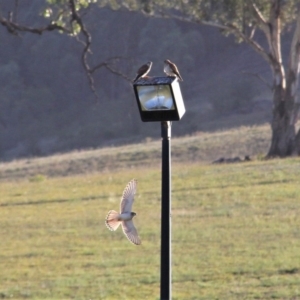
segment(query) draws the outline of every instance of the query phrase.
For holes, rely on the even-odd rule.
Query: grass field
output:
[[[122,164],[122,168],[107,168],[102,172],[71,172],[68,176],[60,177],[61,173],[49,173],[49,165],[43,170],[40,160],[30,162],[31,170],[40,170],[35,174],[22,170],[23,161],[2,164],[2,179],[0,183],[0,299],[159,299],[160,213],[160,201],[161,177],[159,164],[138,165],[136,157],[133,164]],[[175,157],[172,168],[173,288],[173,299],[300,299],[300,210],[299,179],[300,159],[292,158],[283,160],[255,161],[245,163],[214,165],[188,159],[181,161]],[[134,210],[137,214],[134,220],[142,240],[141,247],[130,244],[121,231],[111,232],[103,225],[108,209],[118,209],[120,197],[127,182],[136,177],[139,181]],[[123,148],[113,150],[111,155],[124,153]]]

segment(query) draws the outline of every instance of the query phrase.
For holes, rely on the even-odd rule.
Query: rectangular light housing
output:
[[[140,79],[133,84],[134,90],[138,105],[142,121],[144,122],[163,121],[176,121],[181,119],[185,112],[185,108],[179,84],[176,77],[153,77],[151,78],[147,77]]]

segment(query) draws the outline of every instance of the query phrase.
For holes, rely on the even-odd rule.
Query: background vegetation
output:
[[[48,155],[54,152],[61,152],[78,149],[120,144],[142,140],[146,137],[157,137],[158,130],[156,124],[141,124],[131,84],[103,69],[95,74],[95,85],[100,98],[99,104],[96,105],[80,60],[82,45],[73,39],[61,34],[53,32],[37,36],[30,33],[21,33],[19,37],[9,34],[1,25],[0,32],[1,43],[0,52],[0,153],[0,160],[8,160],[18,157]],[[173,131],[174,137],[210,129],[213,121],[221,127],[220,118],[239,117],[243,125],[269,122],[271,111],[271,94],[267,87],[255,77],[248,74],[242,74],[244,70],[270,77],[268,66],[253,52],[244,45],[235,44],[233,38],[227,38],[221,35],[218,30],[172,20],[148,18],[140,14],[123,11],[113,11],[93,6],[93,13],[82,16],[93,37],[92,51],[94,60],[118,56],[124,57],[117,67],[130,78],[134,78],[137,68],[146,61],[151,60],[155,63],[151,75],[163,75],[163,60],[167,57],[176,62],[184,79],[182,90],[187,110],[186,116],[178,126],[174,126]],[[41,19],[42,1],[25,1],[19,1],[18,22],[33,26]],[[12,9],[13,2],[0,1],[2,14]]]

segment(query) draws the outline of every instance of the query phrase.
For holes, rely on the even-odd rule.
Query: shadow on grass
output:
[[[293,274],[300,273],[300,269],[298,268],[293,268],[289,269],[282,269],[277,272],[282,275],[288,274],[286,275],[290,274]]]
[[[89,196],[91,197],[86,197],[75,199],[74,198],[70,199],[62,199],[44,200],[33,201],[23,202],[18,202],[4,203],[0,203],[0,207],[11,206],[17,206],[34,205],[38,205],[56,203],[74,202],[77,201],[91,201],[101,199],[106,199],[109,197],[107,196]]]
[[[213,189],[233,188],[239,187],[252,186],[260,186],[276,184],[290,183],[294,182],[298,182],[295,178],[295,180],[282,179],[284,180],[273,180],[275,181],[270,180],[268,181],[254,182],[247,184],[248,183],[242,184],[228,184],[212,186],[207,186],[203,187],[203,186],[196,187],[190,188],[192,187],[177,189],[172,189],[172,191],[173,193],[191,191],[197,191]]]

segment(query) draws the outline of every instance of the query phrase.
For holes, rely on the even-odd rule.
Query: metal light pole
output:
[[[185,108],[179,84],[175,77],[146,77],[140,79],[133,84],[135,94],[141,118],[143,122],[150,122],[161,121],[162,151],[162,188],[161,211],[161,247],[160,296],[160,300],[171,300],[171,275],[172,271],[171,264],[171,150],[171,121],[177,121],[181,119],[185,112]]]
[[[172,280],[171,247],[171,154],[171,121],[165,121],[161,123],[162,151],[162,191],[161,214],[161,254],[160,287],[160,300],[171,300]]]

